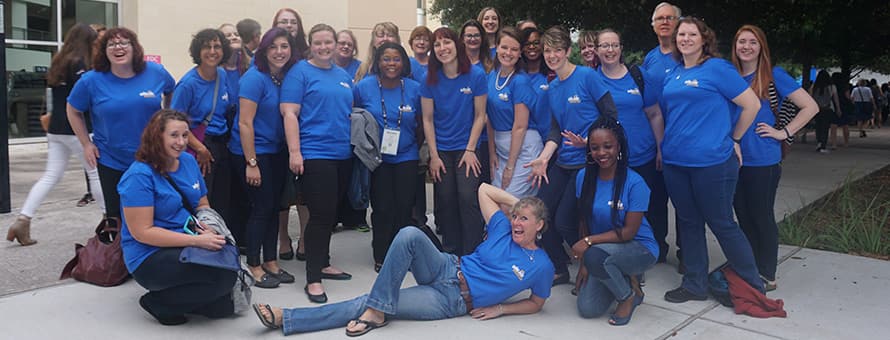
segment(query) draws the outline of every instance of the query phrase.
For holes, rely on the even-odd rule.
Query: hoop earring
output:
[[[539,230],[536,234],[536,239],[540,241],[542,238],[542,234]]]

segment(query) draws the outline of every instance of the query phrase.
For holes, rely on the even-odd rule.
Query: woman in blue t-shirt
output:
[[[359,53],[356,43],[357,41],[354,34],[351,30],[342,30],[337,33],[337,46],[334,61],[337,66],[343,68],[351,78],[354,76],[362,62],[354,57]]]
[[[586,167],[578,172],[575,191],[581,216],[580,235],[585,236],[572,246],[574,257],[583,259],[576,282],[579,312],[583,318],[594,318],[604,314],[615,300],[618,304],[609,321],[612,326],[626,325],[630,320],[634,310],[643,301],[643,294],[638,277],[655,264],[659,251],[652,229],[644,215],[649,204],[650,192],[643,178],[629,167],[630,149],[623,125],[610,116],[601,116],[591,127],[588,136],[589,150]]]
[[[137,283],[150,291],[139,298],[139,305],[163,325],[176,325],[188,322],[184,314],[194,314],[212,318],[228,317],[234,313],[232,290],[237,273],[226,269],[181,262],[180,255],[184,247],[196,247],[218,252],[227,242],[227,238],[196,222],[183,201],[198,211],[210,209],[207,197],[207,190],[197,163],[191,155],[184,153],[189,139],[189,118],[183,113],[164,108],[153,115],[142,134],[141,143],[135,155],[136,160],[123,175],[119,183],[114,189],[120,193],[124,216],[120,244],[126,266]]]
[[[373,226],[373,255],[375,263],[375,271],[379,271],[391,243],[400,228],[412,224],[412,208],[415,200],[416,186],[404,181],[417,175],[418,161],[418,147],[416,138],[417,118],[420,105],[420,84],[410,78],[411,70],[406,51],[400,44],[386,42],[375,50],[374,63],[370,71],[371,75],[356,84],[354,92],[354,106],[367,110],[375,117],[380,133],[382,163],[371,173],[370,192],[372,210],[371,219]]]
[[[739,225],[744,232],[751,246],[759,273],[767,291],[776,289],[776,271],[778,252],[778,228],[775,221],[774,208],[776,193],[781,173],[780,163],[784,157],[781,143],[791,142],[794,134],[805,126],[817,113],[819,107],[813,99],[794,79],[778,66],[772,67],[770,52],[764,32],[758,26],[744,25],[735,34],[732,61],[738,71],[750,85],[761,102],[761,106],[753,122],[742,137],[741,146],[743,165],[740,169],[733,202]],[[777,116],[784,100],[789,100],[801,110],[791,121],[778,121]],[[772,103],[772,96],[777,100]]]
[[[528,27],[521,31],[522,58],[517,65],[526,74],[529,79],[529,84],[534,92],[535,96],[535,104],[533,108],[530,108],[529,126],[537,130],[542,139],[542,145],[549,132],[552,118],[547,93],[549,87],[549,83],[555,75],[549,68],[543,58],[541,44],[541,37],[544,33],[535,27]]]
[[[331,235],[338,218],[340,202],[344,199],[352,170],[352,152],[350,142],[350,117],[353,97],[352,81],[343,69],[333,65],[336,32],[327,24],[316,24],[309,32],[310,53],[308,59],[299,62],[285,76],[281,91],[280,112],[283,116],[289,154],[289,169],[300,177],[303,196],[309,208],[309,220],[305,229],[306,275],[307,284],[304,290],[312,302],[323,303],[328,300],[321,279],[340,280],[349,280],[352,276],[331,265],[329,256]]]
[[[617,116],[617,112],[611,96],[596,71],[590,68],[573,64],[567,59],[571,52],[571,41],[569,32],[559,26],[548,29],[542,37],[544,57],[548,67],[556,73],[557,77],[550,82],[547,94],[552,116],[551,125],[543,151],[537,158],[522,166],[533,169],[529,179],[535,186],[540,187],[538,197],[542,199],[552,213],[551,222],[552,227],[544,236],[544,246],[554,263],[557,275],[554,279],[554,284],[569,283],[568,263],[570,259],[562,247],[563,242],[570,245],[576,243],[578,239],[577,229],[576,204],[573,191],[577,171],[585,166],[585,147],[572,146],[569,137],[574,135],[582,139],[586,138],[590,125],[601,115]],[[554,164],[550,167],[550,160],[558,148],[558,154]]]
[[[494,66],[494,54],[490,52],[490,44],[493,43],[485,32],[481,23],[475,19],[470,19],[463,24],[460,32],[460,36],[465,48],[466,53],[472,66],[481,70],[487,75],[491,72]],[[480,181],[484,183],[491,183],[491,169],[489,165],[491,156],[487,146],[489,139],[486,127],[480,134],[479,141],[484,146],[476,151],[476,155],[482,165],[480,172]]]
[[[462,257],[438,251],[427,235],[415,227],[404,228],[398,233],[370,293],[353,299],[317,308],[282,309],[265,304],[254,304],[253,308],[263,325],[272,329],[282,328],[284,335],[302,332],[310,332],[346,326],[346,334],[352,337],[362,335],[374,329],[386,326],[390,320],[436,320],[459,317],[468,314],[476,319],[487,320],[510,314],[533,314],[541,310],[551,292],[552,264],[536,243],[545,228],[546,208],[539,199],[532,197],[518,199],[490,185],[484,184],[479,187],[478,203],[488,226],[488,238],[471,254]],[[409,270],[417,282],[416,286],[401,289],[402,283]],[[507,303],[507,299],[525,290],[531,290],[530,297]],[[504,206],[512,207],[509,218],[500,208]]]
[[[278,221],[278,208],[285,179],[286,165],[284,130],[278,106],[281,80],[296,60],[293,39],[285,29],[273,28],[264,34],[255,55],[255,65],[242,76],[239,84],[240,108],[228,147],[231,153],[234,175],[241,180],[242,189],[246,191],[248,203],[245,221],[247,264],[256,281],[256,286],[262,288],[276,288],[282,283],[293,283],[295,278],[280,268],[277,263]]]
[[[430,55],[432,38],[432,32],[425,26],[416,26],[411,33],[408,42],[412,51],[413,55],[410,59],[411,69],[412,73],[411,78],[420,83],[426,82],[426,73],[428,69],[428,64]]]
[[[208,198],[215,209],[226,212],[231,195],[230,191],[231,177],[227,145],[228,125],[226,112],[234,98],[229,96],[227,73],[219,65],[231,55],[232,51],[227,40],[221,31],[214,29],[203,29],[193,37],[189,50],[192,59],[196,66],[190,70],[181,78],[174,91],[171,108],[189,115],[191,132],[189,140],[189,148],[198,161],[208,187]]]
[[[598,70],[606,86],[611,93],[618,111],[618,119],[627,134],[628,148],[628,165],[645,180],[652,193],[646,217],[654,229],[661,253],[657,255],[660,263],[665,261],[669,244],[665,241],[668,231],[668,198],[663,178],[661,145],[664,135],[664,121],[657,100],[659,83],[654,82],[655,77],[637,66],[627,67],[623,60],[623,48],[620,35],[612,29],[603,29],[594,34],[594,43],[598,61],[601,66]]]
[[[134,155],[139,145],[139,137],[152,114],[162,107],[169,106],[171,94],[175,85],[175,80],[161,65],[144,61],[144,51],[134,32],[126,28],[118,27],[109,30],[95,43],[101,50],[93,60],[93,70],[84,73],[71,91],[68,97],[67,115],[72,128],[83,147],[84,157],[89,165],[97,168],[104,197],[107,217],[120,219],[120,197],[115,188],[124,172],[134,160]],[[89,112],[93,129],[92,141],[84,120],[84,112]]]
[[[535,159],[543,148],[541,137],[531,123],[531,111],[535,106],[536,96],[530,85],[528,76],[516,66],[521,57],[520,37],[513,27],[503,27],[496,35],[497,57],[494,70],[488,76],[488,91],[491,95],[487,99],[487,114],[489,118],[490,139],[488,145],[491,157],[490,164],[482,164],[491,167],[492,184],[516,196],[532,196],[538,191],[528,180],[531,169],[520,166]]]
[[[682,262],[687,269],[680,287],[665,293],[665,300],[675,303],[707,299],[708,253],[704,230],[705,222],[717,238],[726,257],[736,272],[755,289],[762,290],[762,283],[759,277],[750,245],[733,218],[732,203],[738,177],[738,169],[743,163],[739,142],[761,107],[757,96],[729,62],[718,58],[715,34],[699,18],[682,18],[674,35],[674,56],[680,64],[667,74],[664,81],[663,96],[665,123],[665,136],[662,144],[664,177],[669,195],[677,213],[678,232],[683,248]],[[736,104],[742,110],[733,126],[731,111]]]
[[[421,87],[421,102],[423,115],[424,133],[430,152],[430,175],[434,181],[435,201],[434,213],[437,227],[442,231],[445,250],[460,256],[471,253],[482,240],[483,224],[475,198],[480,181],[481,165],[476,153],[480,144],[479,137],[485,125],[486,116],[485,111],[487,89],[484,71],[470,65],[462,43],[455,32],[444,27],[434,31],[433,54],[430,60],[426,83]]]

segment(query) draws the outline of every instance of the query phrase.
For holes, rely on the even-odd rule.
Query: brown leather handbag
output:
[[[85,246],[80,244],[75,245],[75,257],[67,263],[62,272],[60,280],[72,277],[76,280],[106,287],[121,285],[129,276],[123,257],[120,242],[120,225],[117,219],[107,218],[101,221],[95,231],[96,235],[90,238]]]

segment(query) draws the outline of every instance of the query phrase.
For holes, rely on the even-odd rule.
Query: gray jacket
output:
[[[351,116],[351,143],[354,147],[353,152],[356,156],[370,171],[374,171],[382,162],[380,147],[380,131],[376,120],[371,113],[361,108],[353,108]]]

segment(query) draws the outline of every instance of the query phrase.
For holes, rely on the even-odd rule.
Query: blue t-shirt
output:
[[[225,70],[226,76],[228,95],[229,93],[229,105],[235,107],[235,111],[236,115],[239,111],[240,106],[239,93],[240,89],[239,84],[241,76],[240,72],[236,69],[234,70]],[[237,125],[236,122],[232,122],[232,126]]]
[[[522,248],[512,240],[512,229],[510,221],[502,211],[498,211],[490,218],[488,226],[488,238],[479,245],[474,252],[461,258],[461,267],[470,290],[471,297],[475,308],[490,306],[500,303],[526,289],[530,289],[534,295],[545,299],[550,296],[552,282],[555,270],[543,247],[532,251]],[[529,254],[533,257],[531,261]]]
[[[596,104],[607,91],[599,74],[593,69],[583,66],[576,66],[575,70],[564,80],[556,78],[551,81],[548,92],[549,102],[552,114],[559,126],[560,131],[569,130],[583,138],[587,137],[589,127],[597,120],[600,114]],[[557,164],[567,166],[576,166],[586,164],[586,148],[570,146],[562,143],[568,139],[563,137],[560,143]]]
[[[150,165],[142,162],[136,161],[123,175],[117,186],[123,208],[134,207],[153,207],[153,226],[167,229],[175,232],[184,233],[183,227],[190,215],[182,203],[182,197],[161,174],[153,170]],[[177,170],[169,174],[193,207],[197,207],[201,197],[207,196],[207,189],[200,170],[196,161],[190,154],[184,152],[179,155],[179,166]],[[121,245],[126,266],[131,273],[135,271],[143,261],[160,248],[137,241],[129,231],[127,221],[123,219],[121,234]]]
[[[347,74],[350,78],[354,78],[362,62],[357,59],[353,58],[346,67],[342,67],[342,68]]]
[[[533,115],[531,111],[535,108],[535,95],[529,83],[529,79],[525,73],[519,71],[513,74],[510,78],[508,83],[502,89],[498,90],[496,84],[504,84],[506,77],[498,77],[498,71],[492,71],[488,77],[488,93],[486,111],[490,122],[495,131],[512,131],[514,120],[514,109],[516,104],[523,104],[529,109],[529,127],[532,122],[531,116]]]
[[[781,142],[770,137],[760,137],[755,131],[758,123],[765,123],[770,126],[775,126],[775,116],[770,105],[769,98],[761,99],[761,107],[752,123],[746,131],[742,139],[740,144],[743,162],[743,166],[769,166],[777,164],[781,161]],[[772,71],[776,90],[780,101],[777,109],[781,108],[782,103],[787,97],[791,93],[801,88],[794,79],[781,67],[775,66]],[[736,110],[733,111],[732,121],[734,125],[740,116],[741,111],[741,107],[736,106]],[[750,84],[753,80],[754,73],[743,78]]]
[[[257,104],[256,110],[253,122],[254,134],[254,146],[256,154],[276,154],[285,148],[285,140],[283,122],[279,107],[279,98],[280,88],[274,84],[270,75],[259,71],[256,67],[251,67],[241,78],[239,85],[239,93],[240,97],[251,101]],[[238,155],[243,155],[240,131],[240,127],[237,123],[233,125],[232,137],[229,143],[229,150]],[[235,118],[235,122],[239,122],[241,111]]]
[[[731,116],[736,107],[731,101],[747,89],[749,85],[738,73],[734,66],[724,59],[710,58],[702,64],[688,68],[677,67],[671,71],[665,79],[664,90],[663,111],[667,112],[665,120],[665,135],[662,145],[663,163],[688,167],[707,167],[725,162],[733,152],[732,129]]]
[[[174,91],[171,103],[171,108],[181,112],[187,113],[190,119],[190,128],[194,128],[200,125],[213,107],[212,99],[216,85],[216,80],[211,81],[205,80],[199,75],[196,67],[190,70],[181,78]],[[225,134],[227,129],[225,113],[232,97],[229,96],[228,83],[225,72],[221,67],[217,67],[217,74],[219,78],[219,85],[215,110],[207,127],[206,134],[218,136]]]
[[[547,92],[549,88],[549,83],[545,74],[541,73],[526,74],[529,78],[529,83],[535,95],[535,107],[531,109],[531,114],[529,126],[538,131],[542,139],[546,141],[551,125],[551,112]]]
[[[474,99],[479,96],[487,95],[486,77],[484,72],[480,68],[472,67],[468,73],[459,75],[453,79],[448,79],[440,69],[438,73],[438,81],[436,85],[421,84],[421,97],[434,100],[434,111],[433,116],[434,120],[437,150],[442,151],[457,151],[466,149],[475,116]]]
[[[377,75],[372,75],[362,80],[354,86],[354,105],[369,111],[376,119],[382,141],[384,128],[400,130],[397,155],[382,154],[383,162],[393,164],[413,160],[418,160],[418,146],[416,140],[417,117],[420,107],[420,84],[409,78],[403,78],[403,87],[388,89],[379,87]],[[384,121],[381,98],[381,90],[386,108],[386,124]]]
[[[640,166],[652,160],[656,155],[656,141],[649,120],[643,109],[656,104],[657,99],[654,92],[648,90],[655,86],[644,71],[644,88],[641,92],[629,71],[621,79],[612,79],[606,76],[602,69],[598,69],[600,74],[607,89],[611,94],[618,112],[618,118],[625,131],[628,144],[629,165],[633,167]]]
[[[281,103],[293,103],[301,105],[299,116],[300,148],[304,159],[322,159],[341,160],[350,158],[352,153],[350,142],[350,117],[353,97],[352,80],[344,70],[338,67],[322,68],[317,67],[303,59],[287,73],[282,84]]]
[[[411,73],[411,78],[418,82],[418,83],[423,84],[426,82],[426,76],[428,69],[428,64],[420,64],[414,57],[410,57]]]
[[[665,76],[669,73],[676,67],[680,65],[674,58],[673,60],[672,52],[662,53],[659,46],[657,46],[649,51],[645,57],[641,67],[644,71],[644,76],[647,72],[653,77],[652,82],[657,85],[652,87],[655,96],[656,96],[660,102],[662,98],[662,90]],[[645,91],[647,91],[651,88],[647,86]]]
[[[618,216],[620,225],[624,226],[627,212],[640,212],[645,213],[648,209],[650,190],[641,176],[631,169],[628,169],[625,184],[620,198]],[[612,200],[615,179],[604,181],[597,178],[596,189],[589,219],[592,223],[588,227],[588,231],[591,236],[613,230],[611,216],[611,208],[609,204]],[[657,257],[659,253],[659,247],[654,237],[653,230],[644,215],[637,233],[633,238],[648,249],[653,256]],[[576,198],[580,199],[586,168],[577,172],[575,192]]]
[[[89,112],[93,127],[93,141],[100,153],[99,163],[114,170],[125,171],[135,159],[135,153],[138,148],[143,130],[153,114],[161,108],[162,95],[170,95],[173,91],[176,81],[161,65],[151,62],[146,62],[146,69],[130,78],[119,78],[111,72],[87,71],[74,86],[67,99],[70,105],[81,112]]]

